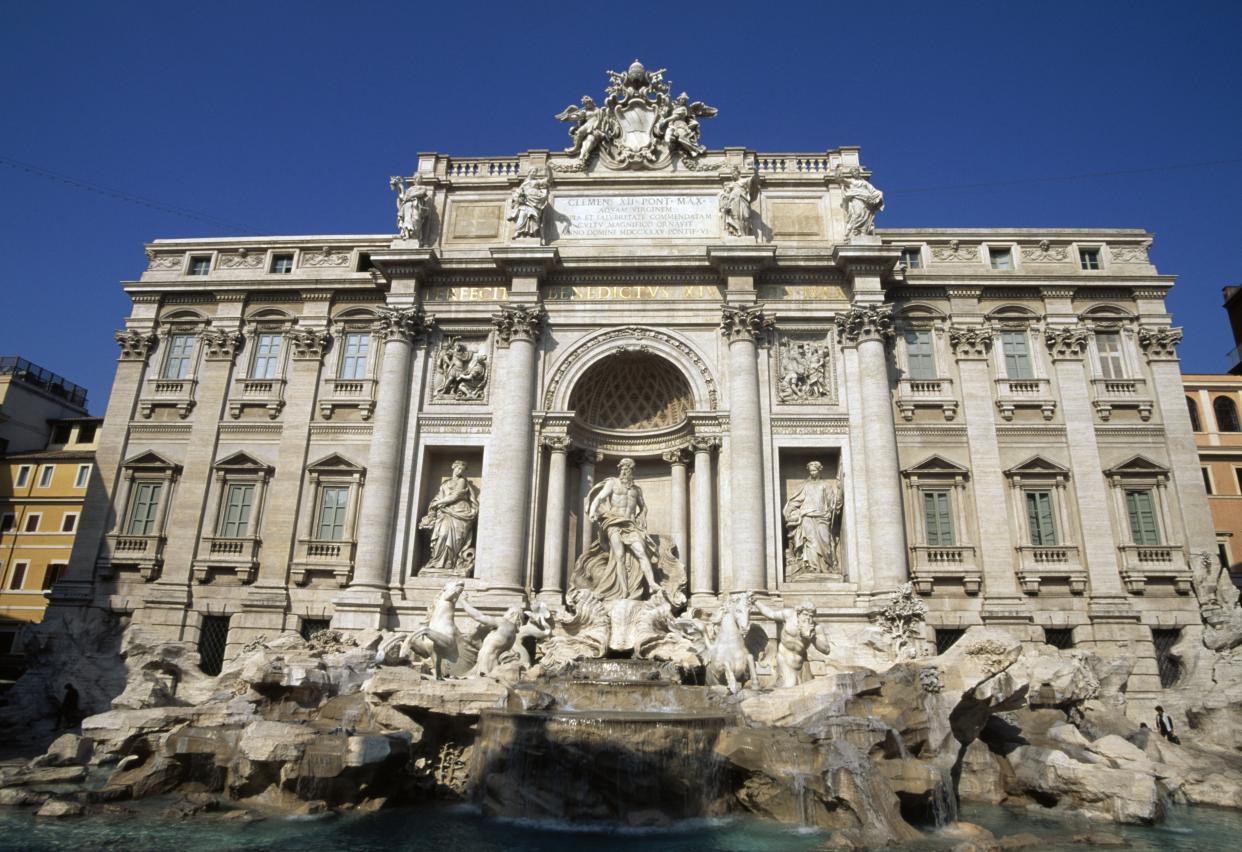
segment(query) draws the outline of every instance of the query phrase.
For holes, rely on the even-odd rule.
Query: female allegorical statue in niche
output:
[[[429,503],[427,514],[420,520],[419,529],[431,529],[431,557],[422,570],[467,575],[472,567],[472,560],[462,558],[465,553],[471,550],[471,539],[479,508],[478,490],[464,475],[466,463],[459,460],[452,463],[452,474],[440,487],[435,498]]]
[[[821,480],[822,464],[816,460],[807,465],[809,478],[784,506],[783,517],[790,532],[791,544],[787,557],[790,578],[806,574],[828,574],[837,572],[837,538],[833,531],[842,509],[842,491],[840,473],[835,480]]]

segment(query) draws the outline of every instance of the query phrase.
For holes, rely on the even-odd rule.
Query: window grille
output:
[[[1180,678],[1181,671],[1179,661],[1172,656],[1172,649],[1180,637],[1180,629],[1152,629],[1152,635],[1155,648],[1160,681],[1162,688],[1172,688]]]
[[[204,673],[213,676],[218,675],[222,669],[229,629],[230,616],[208,615],[203,616],[198,645],[200,660],[200,667]]]
[[[1045,636],[1045,643],[1061,650],[1067,650],[1074,647],[1072,628],[1045,628],[1044,632]]]
[[[963,629],[944,629],[936,628],[935,633],[936,651],[938,655],[944,653],[958,641],[967,632]]]
[[[300,634],[304,640],[308,640],[317,633],[330,629],[330,619],[314,619],[304,618],[301,623]]]

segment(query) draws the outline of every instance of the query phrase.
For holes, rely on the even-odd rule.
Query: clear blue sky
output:
[[[1231,342],[1219,288],[1242,280],[1242,63],[1239,59],[1242,2],[839,3],[418,3],[338,2],[86,3],[0,2],[0,156],[213,218],[216,224],[145,207],[36,175],[0,161],[0,249],[4,258],[0,353],[20,354],[89,388],[93,411],[104,410],[117,350],[111,334],[129,310],[118,283],[142,273],[144,240],[237,234],[384,233],[395,229],[388,175],[413,171],[417,151],[499,155],[565,145],[565,130],[551,117],[583,94],[601,95],[605,68],[619,68],[638,56],[651,67],[668,67],[674,87],[721,109],[704,127],[705,144],[773,151],[816,151],[856,143],[889,202],[878,224],[891,227],[1143,227],[1157,234],[1151,257],[1161,271],[1181,276],[1169,303],[1188,336],[1181,353],[1187,371],[1222,371]],[[1107,172],[1132,172],[1066,180],[1045,179]]]

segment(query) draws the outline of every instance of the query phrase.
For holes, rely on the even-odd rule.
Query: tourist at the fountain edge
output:
[[[1172,719],[1164,710],[1163,706],[1157,705],[1155,708],[1157,716],[1157,728],[1160,734],[1167,740],[1175,744],[1180,744],[1180,740],[1174,732]]]

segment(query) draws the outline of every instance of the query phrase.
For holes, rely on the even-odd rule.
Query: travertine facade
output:
[[[465,575],[469,600],[493,613],[525,596],[560,602],[592,540],[591,489],[631,458],[657,560],[684,567],[691,604],[713,607],[722,592],[745,589],[793,604],[812,601],[838,648],[908,580],[928,605],[928,623],[942,632],[980,623],[1003,625],[1033,641],[1050,628],[1072,628],[1075,644],[1145,656],[1130,683],[1136,691],[1158,687],[1150,628],[1199,623],[1189,584],[1188,556],[1215,546],[1164,296],[1173,282],[1148,262],[1149,233],[1133,230],[875,229],[884,203],[853,147],[797,155],[702,149],[698,121],[716,110],[669,94],[661,75],[634,68],[613,77],[606,102],[561,114],[574,124],[571,150],[486,158],[420,154],[415,176],[396,180],[400,235],[161,240],[148,245],[149,268],[125,286],[132,299],[98,459],[112,503],[86,518],[61,601],[94,601],[175,637],[196,638],[204,615],[229,615],[229,645],[325,619],[342,628],[416,626],[451,574]],[[839,489],[796,502],[813,460]]]

